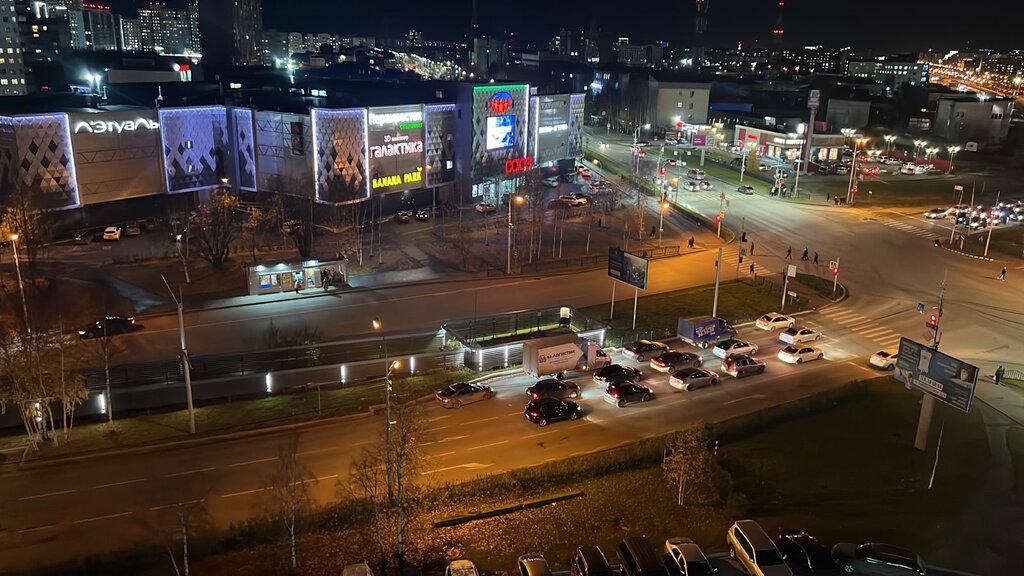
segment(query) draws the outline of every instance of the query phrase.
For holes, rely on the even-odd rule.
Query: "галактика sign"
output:
[[[424,165],[424,113],[421,105],[372,108],[368,110],[367,150],[371,188],[373,193],[385,193],[418,188],[422,186]]]

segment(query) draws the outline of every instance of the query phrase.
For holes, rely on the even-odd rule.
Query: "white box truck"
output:
[[[553,374],[561,380],[566,371],[591,371],[611,364],[611,358],[596,343],[575,334],[565,334],[523,342],[523,366],[524,372],[536,378]]]

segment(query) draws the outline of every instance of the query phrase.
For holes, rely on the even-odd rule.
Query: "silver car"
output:
[[[719,382],[719,375],[712,371],[701,368],[687,368],[674,372],[669,379],[669,385],[680,390],[690,391],[705,387],[713,386]]]

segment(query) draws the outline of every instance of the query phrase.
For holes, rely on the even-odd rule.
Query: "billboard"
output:
[[[370,196],[370,186],[367,162],[368,149],[367,145],[368,119],[366,109],[332,109],[312,108],[311,113],[311,129],[313,140],[313,160],[315,179],[315,196],[318,202],[333,204],[345,204],[363,201]]]
[[[640,289],[647,290],[648,272],[648,260],[615,247],[609,247],[608,275],[615,279]]]
[[[420,188],[424,186],[424,113],[422,105],[412,105],[377,108],[371,108],[368,112],[368,154],[370,173],[371,193],[376,194],[384,194],[392,192]]]
[[[524,84],[499,86],[491,85],[474,86],[465,90],[460,97],[461,105],[472,110],[470,125],[470,152],[471,168],[469,185],[478,184],[488,178],[504,178],[508,173],[509,160],[517,161],[516,166],[524,165],[522,161],[529,157],[532,165],[532,151],[528,150],[529,86]],[[470,95],[469,99],[465,101],[465,95]]]
[[[515,136],[514,132],[515,120],[515,115],[490,116],[486,120],[487,124],[486,133],[486,142],[485,146],[488,151],[507,148],[511,148],[515,143]]]
[[[570,129],[572,108],[570,94],[535,96],[531,102],[531,118],[532,154],[537,165],[572,157],[569,153],[572,133]]]
[[[81,204],[85,205],[164,193],[164,184],[159,162],[160,146],[159,124],[156,119],[157,113],[152,110],[132,110],[71,115],[72,138]]]
[[[898,353],[895,377],[912,388],[934,397],[964,412],[968,413],[974,396],[979,368],[942,353],[932,348],[905,338],[901,338]]]
[[[691,145],[694,147],[703,147],[708,145],[707,138],[707,134],[694,134],[691,138]]]

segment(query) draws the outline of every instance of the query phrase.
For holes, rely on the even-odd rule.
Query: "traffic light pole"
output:
[[[835,263],[836,263],[835,269],[833,274],[834,278],[834,282],[832,295],[834,299],[837,289],[838,277],[840,258],[837,256]]]
[[[923,396],[915,438],[915,448],[922,451],[927,450],[927,444],[931,423],[936,401],[935,397],[929,394],[924,394]],[[944,280],[940,290],[937,315],[938,319],[933,328],[932,348],[938,351],[940,339],[940,334],[939,329],[943,312],[944,295],[946,287]]]

